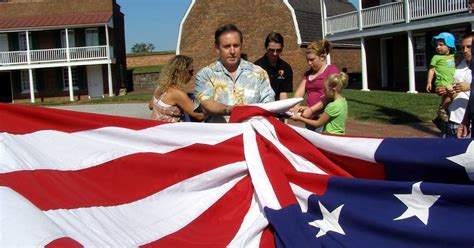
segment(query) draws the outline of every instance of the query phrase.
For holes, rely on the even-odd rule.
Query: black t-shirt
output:
[[[253,63],[261,67],[266,71],[269,76],[272,89],[275,93],[275,100],[279,100],[279,96],[281,92],[293,92],[293,72],[291,66],[286,62],[280,58],[279,58],[277,62],[276,67],[274,67],[270,64],[266,55],[265,55]]]

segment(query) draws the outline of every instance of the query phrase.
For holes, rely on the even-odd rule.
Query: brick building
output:
[[[38,98],[53,97],[63,97],[72,101],[82,94],[91,97],[103,97],[105,93],[111,96],[118,94],[120,87],[126,87],[124,78],[126,66],[124,27],[124,16],[115,0],[70,0],[66,1],[48,0],[9,0],[0,2],[0,101],[11,102],[15,100],[28,99],[34,103]]]
[[[178,40],[177,53],[192,56],[195,61],[195,69],[201,68],[212,62],[216,57],[214,46],[214,33],[218,26],[230,23],[234,24],[243,32],[244,38],[242,53],[247,54],[249,61],[255,61],[265,53],[264,41],[268,32],[279,32],[285,37],[285,46],[282,56],[294,69],[294,89],[300,81],[303,74],[308,68],[305,58],[305,48],[310,42],[322,39],[321,14],[321,5],[319,0],[234,0],[232,7],[228,7],[228,2],[221,0],[193,0],[186,13],[181,23]],[[334,49],[331,54],[331,62],[341,69],[345,67],[351,72],[360,72],[360,52],[358,44],[348,42],[333,43]],[[355,10],[354,6],[343,0],[334,0],[327,4],[327,13],[331,15]]]

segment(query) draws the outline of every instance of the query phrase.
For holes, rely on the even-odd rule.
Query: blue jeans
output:
[[[444,126],[444,130],[442,134],[442,137],[445,138],[457,138],[457,130],[459,126],[459,124],[451,121],[447,121]]]

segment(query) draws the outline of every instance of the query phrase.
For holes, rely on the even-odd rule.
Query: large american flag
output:
[[[230,124],[177,123],[170,124],[147,120],[0,103],[0,247],[124,247],[147,246],[192,247],[320,247],[474,247],[474,145],[473,140],[400,138],[386,139],[322,135],[304,129],[288,126],[271,117],[271,112],[283,112],[295,103],[295,99],[273,103],[235,108]]]

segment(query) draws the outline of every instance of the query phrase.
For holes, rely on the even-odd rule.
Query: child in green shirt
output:
[[[444,122],[448,122],[448,108],[453,99],[457,96],[453,89],[455,66],[455,62],[454,51],[456,50],[455,45],[455,38],[451,33],[443,32],[432,38],[432,44],[436,49],[437,54],[433,56],[428,73],[426,91],[430,92],[432,88],[432,82],[435,74],[436,76],[435,87],[445,87],[447,94],[442,96],[440,105],[438,111],[438,118]]]
[[[319,127],[324,126],[323,131],[324,133],[335,134],[345,134],[345,125],[347,118],[348,110],[347,101],[342,95],[342,90],[348,85],[348,75],[343,72],[331,75],[324,81],[325,98],[327,103],[322,114],[320,115],[318,119],[309,119],[301,116],[301,112],[310,107],[300,107],[299,112],[294,114],[291,118],[297,121],[300,121],[308,125],[315,127]],[[311,109],[314,114],[317,110]]]

